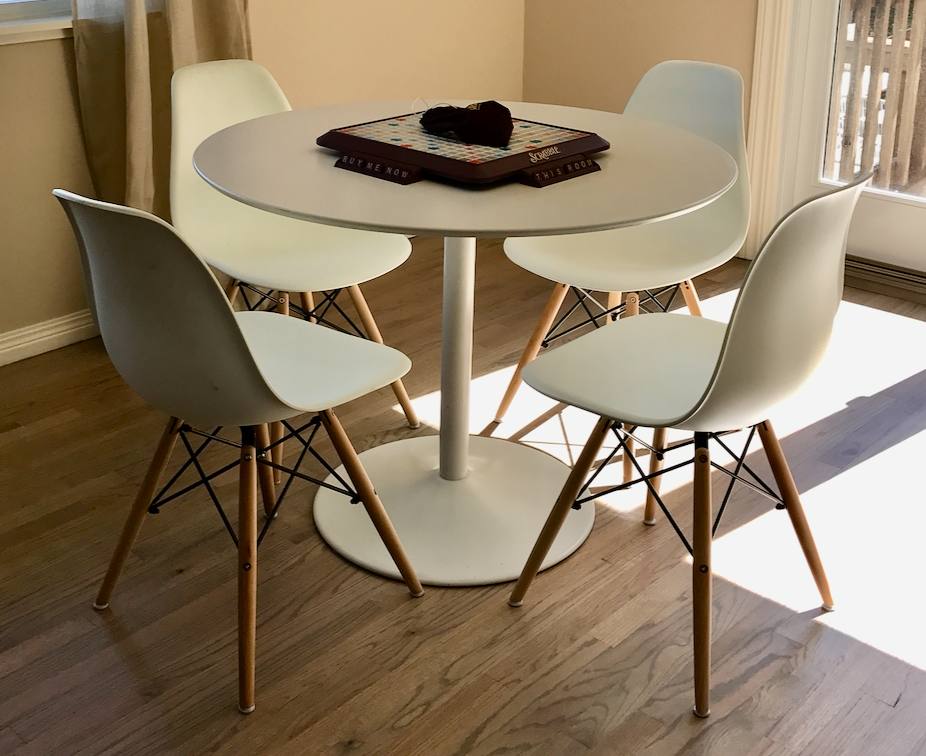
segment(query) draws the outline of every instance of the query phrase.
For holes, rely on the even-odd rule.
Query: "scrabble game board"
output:
[[[401,183],[411,183],[427,176],[438,177],[460,182],[482,184],[516,177],[528,184],[541,186],[600,169],[588,155],[610,148],[609,143],[594,133],[513,118],[514,129],[508,146],[502,148],[468,144],[452,138],[426,132],[419,123],[420,113],[412,113],[331,130],[317,139],[317,144],[341,153],[335,164],[339,167]]]

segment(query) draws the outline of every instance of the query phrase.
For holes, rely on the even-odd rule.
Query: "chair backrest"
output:
[[[747,272],[732,314],[714,376],[698,406],[678,427],[694,430],[720,431],[750,426],[767,419],[770,409],[797,391],[812,374],[825,354],[843,292],[845,250],[850,222],[860,193],[870,179],[870,173],[845,186],[802,203],[785,215],[771,231]]]
[[[172,77],[172,125],[170,191],[171,219],[173,224],[196,249],[202,240],[207,240],[216,227],[245,212],[245,207],[217,191],[196,173],[192,160],[195,150],[206,138],[223,129],[246,120],[290,110],[290,105],[281,89],[268,71],[258,64],[248,60],[221,60],[190,65],[177,70]]]
[[[710,140],[728,152],[737,163],[738,175],[736,182],[723,196],[698,212],[698,222],[704,227],[724,230],[729,244],[736,252],[745,241],[750,217],[750,191],[745,138],[743,81],[737,70],[721,65],[696,61],[673,60],[659,63],[648,71],[639,82],[624,110],[623,114],[676,127]]]
[[[106,349],[119,373],[142,398],[167,413],[199,426],[246,426],[282,419],[295,414],[268,386],[248,348],[224,292],[210,270],[165,221],[142,211],[97,201],[58,189],[53,194],[60,200],[73,227],[90,279],[87,286]]]

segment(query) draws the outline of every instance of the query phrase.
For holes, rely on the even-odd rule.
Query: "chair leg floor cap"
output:
[[[522,606],[523,601],[517,601],[517,602],[509,600],[508,602],[509,606],[517,608],[518,607]]]
[[[824,604],[823,603],[822,608],[825,612],[833,612],[835,609],[835,605],[830,605]]]
[[[704,713],[700,713],[695,706],[694,708],[693,706],[693,712],[697,717],[702,718],[708,718],[710,715],[710,709],[709,709]]]
[[[243,707],[239,704],[238,708],[240,713],[244,714],[248,714],[253,712],[256,708],[256,704],[253,704],[249,707]]]
[[[107,609],[109,605],[108,602],[105,604],[99,604],[95,602],[94,601],[93,607],[95,610],[100,611]]]

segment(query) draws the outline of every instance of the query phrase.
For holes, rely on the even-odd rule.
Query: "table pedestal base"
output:
[[[449,482],[439,476],[439,436],[428,436],[392,442],[359,455],[423,584],[447,586],[484,585],[516,580],[570,470],[562,462],[536,449],[500,439],[471,436],[466,478]],[[314,502],[314,519],[323,539],[344,558],[381,575],[399,579],[399,574],[361,505],[352,505],[344,495],[320,488]],[[594,521],[594,505],[586,504],[579,510],[572,510],[541,569],[551,566],[571,555],[588,536]]]

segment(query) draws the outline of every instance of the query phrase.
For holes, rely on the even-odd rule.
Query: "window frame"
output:
[[[71,0],[0,0],[0,23],[33,23],[64,18],[71,18],[72,14]]]

